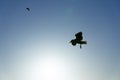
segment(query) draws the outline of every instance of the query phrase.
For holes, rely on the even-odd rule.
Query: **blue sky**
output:
[[[58,80],[119,80],[120,68],[120,47],[119,43],[120,39],[119,33],[120,35],[120,1],[118,0],[22,0],[18,1],[14,0],[8,1],[10,0],[1,0],[0,3],[0,61],[0,80]],[[75,38],[74,34],[82,30],[84,39],[88,41],[88,45],[83,45],[82,49],[79,48],[79,45],[73,46],[69,43],[70,40]],[[29,7],[32,11],[27,11],[25,7]]]

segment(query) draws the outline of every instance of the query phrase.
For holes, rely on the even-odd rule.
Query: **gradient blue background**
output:
[[[120,80],[120,35],[119,37],[120,31],[120,0],[0,0],[0,80],[33,80],[29,74],[25,73],[27,71],[25,67],[27,66],[28,68],[35,63],[37,64],[36,61],[39,62],[39,58],[40,59],[47,56],[49,57],[60,58],[59,60],[63,60],[67,64],[66,66],[69,70],[71,75],[67,75],[67,80]],[[84,45],[81,50],[78,45],[74,47],[69,42],[70,40],[75,38],[74,34],[80,31],[84,32],[83,33],[84,39],[88,41],[88,45]],[[32,11],[27,11],[25,7],[29,7]],[[25,70],[22,73],[21,70]]]

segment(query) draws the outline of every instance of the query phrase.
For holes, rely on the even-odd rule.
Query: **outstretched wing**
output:
[[[76,38],[76,39],[81,41],[83,39],[82,32],[79,32],[75,34]]]

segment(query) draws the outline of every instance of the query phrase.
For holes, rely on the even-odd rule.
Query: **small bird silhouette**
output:
[[[82,32],[79,32],[75,34],[75,36],[76,38],[71,40],[70,42],[74,47],[76,44],[80,44],[80,48],[82,48],[82,44],[87,44],[87,41],[83,41],[83,39]]]
[[[30,8],[25,8],[29,11],[30,11]]]

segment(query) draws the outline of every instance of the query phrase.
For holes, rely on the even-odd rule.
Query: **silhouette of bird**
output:
[[[25,8],[29,11],[30,11],[30,8]]]
[[[74,47],[76,44],[80,44],[80,48],[82,48],[82,44],[87,44],[87,41],[82,41],[83,39],[82,32],[79,32],[75,34],[76,39],[72,39],[70,42]]]

